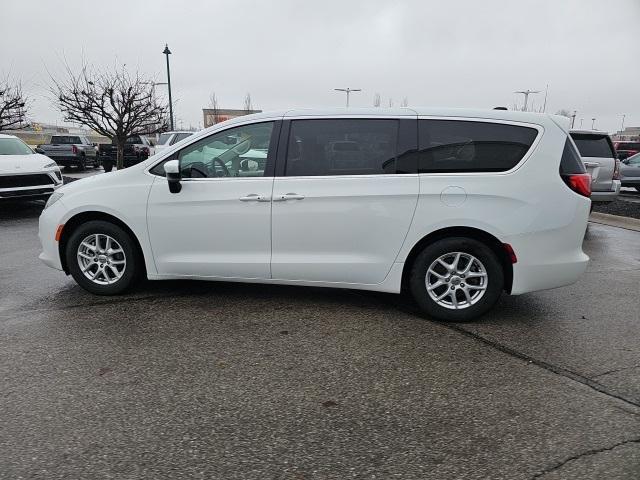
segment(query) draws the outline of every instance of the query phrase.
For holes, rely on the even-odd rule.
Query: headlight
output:
[[[53,192],[47,201],[44,208],[46,209],[56,203],[63,195],[63,193],[57,192]]]
[[[57,163],[55,162],[51,162],[53,163],[50,163],[44,166],[45,170],[47,168],[57,167]]]

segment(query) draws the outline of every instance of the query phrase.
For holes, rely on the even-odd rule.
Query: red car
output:
[[[640,152],[640,141],[618,141],[614,143],[614,147],[618,156],[621,160]]]

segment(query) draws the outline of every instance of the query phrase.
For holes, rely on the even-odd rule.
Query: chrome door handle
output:
[[[240,201],[247,202],[251,201],[262,202],[266,202],[270,201],[270,197],[266,197],[261,195],[255,194],[248,194],[250,195],[244,196],[239,198]]]
[[[278,201],[297,200],[303,200],[306,196],[295,193],[286,193],[288,194],[283,194],[278,196],[274,198],[274,201]]]

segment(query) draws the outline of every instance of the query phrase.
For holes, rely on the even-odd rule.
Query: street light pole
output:
[[[574,128],[575,120],[577,112],[575,109],[571,118],[572,119],[571,124],[571,128]]]
[[[519,93],[524,95],[524,102],[523,111],[527,111],[528,99],[530,94],[535,94],[540,93],[540,91],[536,91],[528,90],[528,89],[524,91],[517,91],[513,93]]]
[[[349,107],[349,103],[350,93],[353,92],[360,92],[361,90],[362,89],[357,89],[345,88],[347,89],[341,88],[336,88],[333,90],[337,91],[341,91],[346,93],[346,105],[347,109]]]
[[[168,44],[165,44],[165,48],[162,53],[166,55],[167,76],[168,94],[169,98],[170,128],[171,130],[175,130],[174,129],[172,99],[170,76],[169,56],[171,52],[168,47]]]
[[[592,128],[590,129],[594,130],[595,122],[596,118],[592,118]]]
[[[622,121],[620,134],[621,136],[624,130],[624,126],[626,115],[627,114],[623,114],[622,117]]]

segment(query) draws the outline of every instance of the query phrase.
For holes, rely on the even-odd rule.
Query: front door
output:
[[[272,275],[273,279],[366,284],[380,284],[389,272],[408,232],[417,202],[419,182],[409,155],[403,155],[406,149],[403,145],[415,146],[417,139],[415,120],[377,119],[303,119],[291,121],[285,167],[281,175],[274,180],[272,224],[273,234]]]
[[[177,154],[180,164],[182,190],[178,193],[170,193],[166,179],[158,176],[152,186],[148,201],[148,228],[155,262],[159,275],[255,279],[270,279],[271,233],[271,198],[273,182],[273,160],[280,122],[262,122],[223,130],[185,147]],[[162,169],[153,168],[157,175]]]

